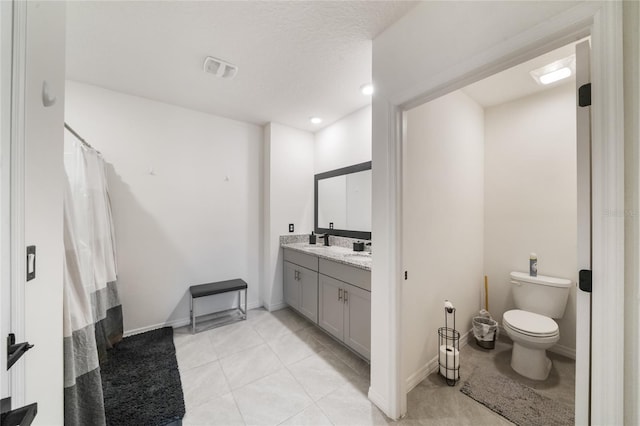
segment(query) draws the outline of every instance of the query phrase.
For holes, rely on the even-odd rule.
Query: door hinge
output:
[[[9,370],[18,360],[20,358],[29,350],[35,346],[26,342],[16,344],[15,334],[10,333],[7,338],[7,370]]]
[[[12,410],[11,407],[11,396],[0,400],[0,416],[2,425],[14,425],[27,426],[31,425],[37,413],[37,403],[33,403],[23,407]]]
[[[590,83],[580,86],[578,90],[578,105],[581,107],[591,106],[591,83]]]
[[[29,281],[36,277],[36,245],[26,246],[27,256],[27,276],[26,280]]]
[[[592,271],[590,270],[580,270],[579,273],[579,289],[583,291],[591,293],[592,291]]]

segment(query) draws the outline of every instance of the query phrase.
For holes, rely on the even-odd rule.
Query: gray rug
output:
[[[489,374],[476,370],[460,389],[462,393],[477,401],[517,425],[524,426],[574,425],[574,410],[567,406],[538,393],[533,389],[497,373]]]
[[[125,338],[113,348],[108,350],[106,359],[100,366],[102,379],[106,421],[107,426],[156,426],[179,425],[185,413],[183,394],[173,340],[173,330],[170,326]]]

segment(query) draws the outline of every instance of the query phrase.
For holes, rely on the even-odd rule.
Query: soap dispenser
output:
[[[314,245],[316,244],[316,234],[315,236],[314,232],[313,230],[309,236],[309,244]]]

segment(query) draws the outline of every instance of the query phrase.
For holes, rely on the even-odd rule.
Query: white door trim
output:
[[[13,52],[11,118],[11,196],[10,204],[11,214],[11,265],[12,325],[17,341],[26,341],[25,330],[25,295],[26,273],[25,218],[25,122],[26,64],[27,42],[26,38],[27,30],[27,2],[13,1]],[[25,369],[23,356],[12,368],[12,384],[11,388],[12,400],[12,406],[17,407],[25,405]]]
[[[622,76],[622,6],[618,1],[581,4],[529,30],[471,58],[453,69],[444,70],[442,74],[397,96],[392,96],[386,108],[390,111],[389,118],[388,180],[390,211],[389,239],[394,245],[392,253],[396,253],[389,264],[390,294],[388,302],[392,334],[389,344],[397,347],[390,355],[390,381],[395,387],[388,395],[393,399],[383,406],[390,417],[397,418],[406,413],[405,378],[401,375],[402,345],[401,303],[402,297],[402,258],[399,252],[402,230],[398,218],[402,218],[401,190],[402,186],[402,165],[398,163],[402,147],[401,118],[400,111],[404,111],[467,85],[591,33],[593,46],[592,79],[594,87],[593,100],[599,105],[593,108],[594,184],[594,265],[594,313],[592,388],[600,390],[592,403],[592,424],[623,424],[623,396],[622,351],[616,351],[614,361],[609,349],[623,342],[623,327],[610,324],[623,324],[623,304],[624,205],[623,192],[624,186]]]
[[[13,19],[12,4],[8,2],[0,2],[0,67],[0,103],[0,207],[0,317],[2,333],[0,335],[4,339],[11,331],[11,264],[10,260],[11,248],[10,200],[11,188],[10,183],[11,179],[10,170],[11,158],[10,154],[11,142],[11,96],[12,46],[12,23]],[[11,396],[11,371],[0,367],[0,398]],[[0,351],[0,366],[6,366],[7,358],[7,351]]]
[[[577,270],[591,270],[591,230],[592,226],[591,191],[591,108],[587,106],[583,107],[576,105],[576,138],[577,154],[576,158],[577,172]],[[590,411],[590,370],[591,318],[591,293],[584,292],[577,287],[576,292],[576,348],[574,352],[575,358],[575,425],[589,425]],[[576,76],[575,89],[577,94],[580,87],[591,82],[590,72],[591,68],[590,41],[584,41],[575,46],[576,62]]]
[[[610,350],[621,346],[624,341],[624,249],[624,127],[622,25],[622,2],[606,2],[595,15],[592,30],[592,155],[593,256],[592,261],[593,280],[592,303],[592,376],[591,381],[592,395],[598,395],[591,402],[591,423],[596,424],[624,424],[624,350]]]

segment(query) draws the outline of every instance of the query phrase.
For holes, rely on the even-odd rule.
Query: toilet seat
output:
[[[549,337],[554,337],[559,335],[559,329],[557,323],[551,318],[531,312],[516,309],[505,312],[503,316],[503,324],[505,328],[509,328],[516,332],[520,333],[527,336],[540,338]]]

